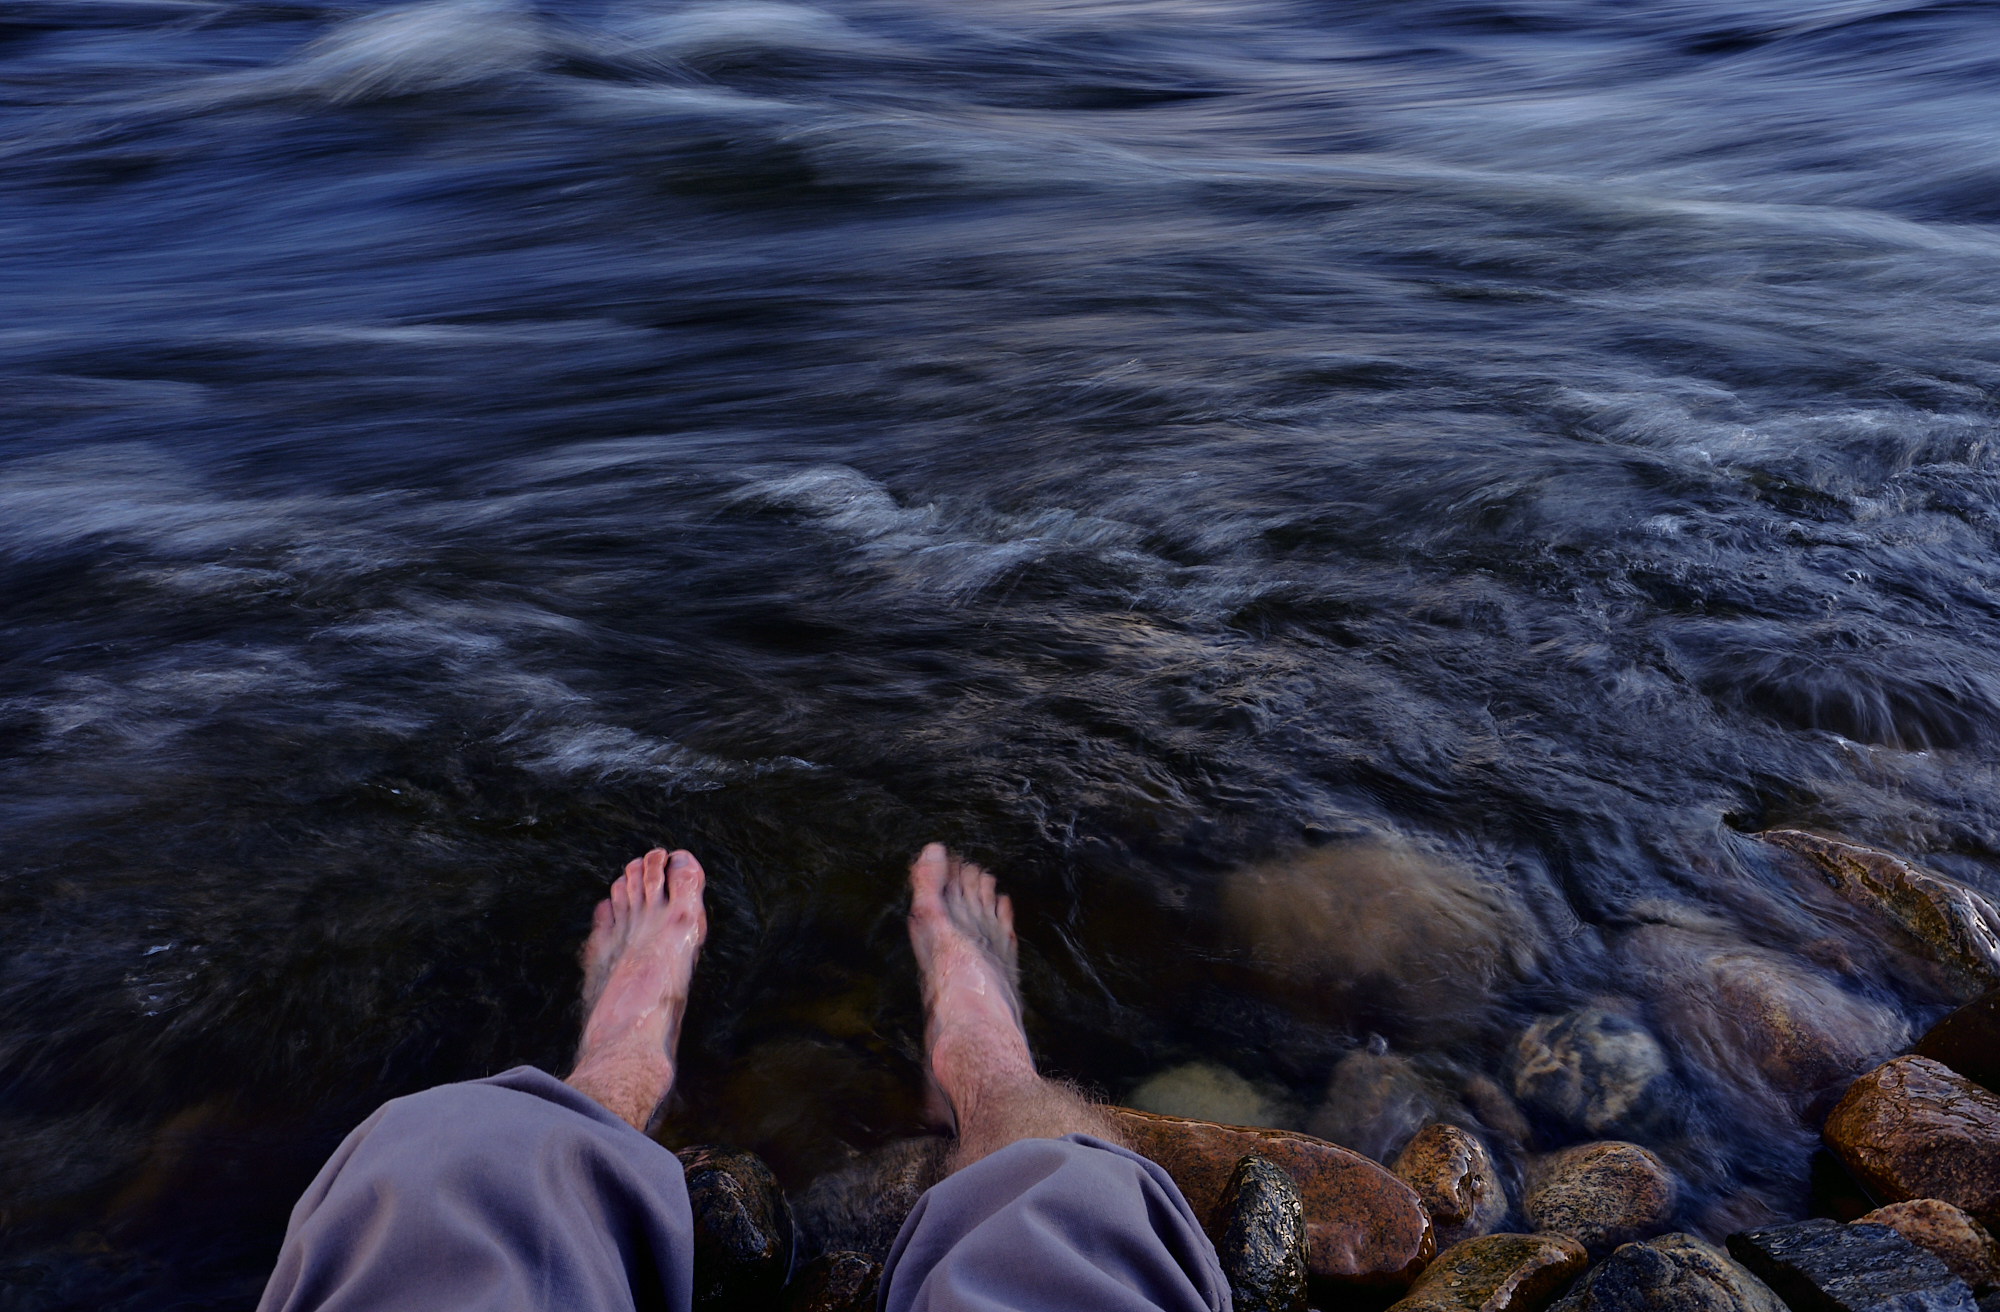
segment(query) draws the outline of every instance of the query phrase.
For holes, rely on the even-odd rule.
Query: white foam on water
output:
[[[668,15],[629,21],[615,30],[635,47],[682,59],[695,60],[716,55],[790,49],[809,53],[883,55],[898,53],[897,45],[857,30],[833,13],[802,5],[752,2],[722,5],[695,5]]]
[[[548,46],[531,13],[505,0],[441,0],[369,15],[346,24],[311,44],[296,62],[276,75],[278,88],[321,97],[336,103],[386,98],[466,87],[531,71],[543,58]]]

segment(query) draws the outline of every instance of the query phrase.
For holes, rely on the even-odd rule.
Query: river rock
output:
[[[1291,1128],[1297,1121],[1299,1112],[1279,1091],[1256,1084],[1229,1068],[1208,1062],[1194,1062],[1160,1071],[1138,1084],[1126,1100],[1127,1105],[1147,1112],[1240,1126]]]
[[[1977,1312],[1972,1292],[1942,1261],[1885,1226],[1841,1223],[1822,1218],[1791,1225],[1741,1233],[1728,1237],[1729,1252],[1780,1295],[1794,1312]]]
[[[1907,1023],[1893,1009],[1846,991],[1832,975],[1781,954],[1746,945],[1729,933],[1677,925],[1650,925],[1628,934],[1620,946],[1645,983],[1656,1022],[1683,1052],[1699,1053],[1718,1076],[1754,1094],[1767,1089],[1793,1111],[1824,1107],[1854,1076],[1905,1048],[1910,1037]]]
[[[1393,1163],[1392,1172],[1418,1193],[1431,1217],[1440,1253],[1463,1241],[1492,1232],[1504,1221],[1508,1204],[1502,1183],[1484,1144],[1475,1136],[1456,1126],[1440,1123],[1427,1126],[1406,1144]]]
[[[1600,1257],[1620,1245],[1663,1232],[1673,1212],[1678,1192],[1673,1174],[1656,1155],[1635,1143],[1608,1141],[1574,1146],[1546,1156],[1532,1167],[1522,1210],[1538,1231],[1565,1234],[1578,1240],[1595,1257]]]
[[[1408,1058],[1389,1051],[1378,1037],[1370,1046],[1347,1053],[1337,1064],[1329,1080],[1326,1097],[1307,1123],[1306,1129],[1315,1136],[1336,1143],[1383,1163],[1427,1123],[1438,1118],[1446,1102],[1441,1089]]]
[[[1114,1107],[1108,1109],[1130,1148],[1166,1168],[1205,1227],[1214,1232],[1211,1222],[1239,1159],[1257,1153],[1286,1171],[1300,1192],[1307,1237],[1309,1274],[1339,1283],[1392,1288],[1404,1287],[1436,1252],[1431,1220],[1415,1191],[1373,1161],[1324,1140],[1287,1131],[1235,1127]]]
[[[812,1182],[796,1202],[800,1256],[805,1260],[827,1251],[856,1251],[884,1261],[903,1223],[924,1191],[943,1177],[951,1140],[934,1136],[922,1136],[892,1143],[849,1167],[825,1174]]]
[[[1829,1116],[1822,1134],[1827,1144],[1872,1194],[1895,1201],[1919,1198],[1942,1198],[1990,1227],[2000,1221],[2000,1097],[1931,1059],[1904,1055],[1856,1079]]]
[[[1773,830],[1758,835],[1763,841],[1807,859],[1821,878],[1842,898],[1881,914],[1917,940],[1966,999],[2000,986],[2000,912],[1984,896],[1957,882],[1923,870],[1898,857],[1877,850],[1795,830]]]
[[[1391,1306],[1390,1312],[1540,1312],[1589,1262],[1583,1246],[1564,1235],[1491,1234],[1457,1243],[1424,1270],[1405,1297]]]
[[[1222,1193],[1213,1222],[1215,1251],[1229,1283],[1235,1312],[1307,1312],[1307,1242],[1301,1197],[1289,1174],[1266,1158],[1252,1152],[1239,1160]]]
[[[786,1289],[785,1312],[873,1312],[883,1268],[880,1262],[863,1253],[847,1251],[830,1251],[821,1254],[799,1269]]]
[[[1980,1297],[2000,1287],[2000,1246],[1986,1229],[1957,1207],[1938,1199],[1917,1199],[1890,1204],[1859,1217],[1859,1223],[1885,1225],[1939,1258]]]
[[[1670,1104],[1672,1083],[1665,1054],[1651,1034],[1636,1022],[1597,1007],[1539,1018],[1518,1040],[1511,1065],[1514,1097],[1574,1133],[1596,1136],[1637,1132],[1649,1126]]]
[[[718,1146],[698,1145],[679,1150],[694,1220],[694,1307],[705,1312],[721,1312],[768,1307],[782,1290],[790,1271],[793,1252],[793,1220],[788,1203],[768,1167],[754,1154]]]
[[[1298,1013],[1351,1030],[1421,1037],[1428,1043],[1475,1032],[1500,988],[1532,967],[1539,939],[1535,921],[1504,881],[1465,867],[1444,852],[1391,835],[1344,841],[1230,873],[1219,888],[1220,928],[1240,954],[1248,987],[1280,997]]]
[[[1554,1312],[1786,1312],[1786,1306],[1771,1289],[1721,1249],[1690,1234],[1673,1233],[1619,1247],[1554,1307]]]
[[[1995,989],[1951,1013],[1935,1024],[1914,1046],[1912,1053],[1936,1060],[1992,1091],[2000,1092],[2000,989]]]

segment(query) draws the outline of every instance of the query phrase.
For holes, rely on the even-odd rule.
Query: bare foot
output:
[[[674,1057],[695,963],[706,934],[702,867],[689,852],[655,849],[629,865],[594,912],[593,929],[582,950],[586,1018],[576,1066],[566,1081],[642,1131],[672,1085]]]
[[[1018,950],[1010,898],[996,894],[995,878],[936,843],[926,846],[911,868],[912,904],[908,926],[920,973],[926,1020],[926,1047],[930,1073],[961,1133],[982,1102],[1008,1088],[1037,1080],[1022,1024],[1018,985]]]

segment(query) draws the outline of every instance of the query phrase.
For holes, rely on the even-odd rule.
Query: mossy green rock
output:
[[[1419,1276],[1405,1297],[1393,1305],[1390,1312],[1540,1312],[1587,1266],[1588,1256],[1580,1244],[1564,1235],[1492,1234],[1460,1242],[1443,1253]]]

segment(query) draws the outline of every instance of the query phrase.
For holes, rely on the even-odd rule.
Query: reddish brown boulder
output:
[[[1582,1245],[1564,1235],[1492,1234],[1462,1242],[1445,1252],[1421,1274],[1403,1299],[1392,1305],[1390,1312],[1541,1312],[1589,1262]]]
[[[1822,1132],[1828,1146],[1871,1193],[1894,1200],[1934,1198],[1949,1202],[1990,1227],[2000,1220],[2000,1097],[1935,1061],[1921,1056],[1897,1057],[1856,1080],[1833,1110]]]
[[[2000,1288],[2000,1246],[1980,1224],[1957,1207],[1938,1199],[1917,1199],[1890,1204],[1859,1217],[1857,1224],[1877,1224],[1889,1227],[1914,1244],[1936,1255],[1979,1296]]]
[[[1914,938],[1941,968],[1963,999],[2000,986],[2000,912],[1978,892],[1885,852],[1796,830],[1772,830],[1758,835],[1764,842],[1806,858],[1826,884],[1846,900],[1880,915]]]
[[[1538,1231],[1565,1234],[1579,1241],[1595,1257],[1601,1257],[1620,1245],[1663,1233],[1673,1213],[1678,1191],[1673,1174],[1657,1156],[1639,1145],[1616,1140],[1576,1145],[1544,1157],[1532,1168],[1522,1209]]]
[[[1394,1161],[1392,1172],[1415,1190],[1430,1213],[1440,1253],[1461,1241],[1489,1233],[1498,1227],[1507,1212],[1507,1198],[1489,1153],[1479,1139],[1457,1126],[1440,1123],[1427,1126],[1408,1142]]]
[[[1379,1165],[1347,1149],[1306,1135],[1272,1129],[1236,1127],[1121,1108],[1109,1108],[1130,1148],[1166,1168],[1204,1225],[1209,1225],[1239,1159],[1254,1152],[1284,1169],[1298,1187],[1305,1213],[1310,1275],[1343,1283],[1399,1288],[1407,1285],[1436,1253],[1431,1220],[1416,1192]]]

